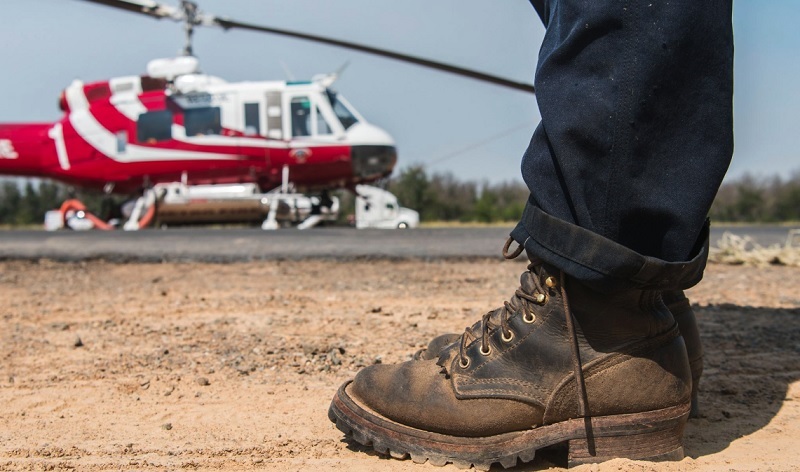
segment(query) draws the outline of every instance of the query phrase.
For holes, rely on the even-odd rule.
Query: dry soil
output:
[[[365,365],[403,361],[438,333],[463,329],[506,298],[515,289],[524,264],[483,259],[467,261],[272,262],[225,264],[114,264],[102,262],[71,263],[0,261],[0,470],[160,470],[164,469],[416,471],[455,470],[384,458],[348,442],[327,418],[328,405],[337,387]],[[800,269],[776,266],[757,268],[711,264],[701,285],[691,290],[706,350],[706,368],[701,387],[702,418],[690,420],[685,436],[686,459],[676,463],[654,463],[617,460],[577,470],[691,471],[800,470]],[[540,458],[519,470],[556,470],[559,465]]]

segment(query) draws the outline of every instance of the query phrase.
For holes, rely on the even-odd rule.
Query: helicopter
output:
[[[262,202],[257,214],[267,214],[263,228],[275,228],[275,209],[282,205],[294,210],[310,204],[298,204],[301,195],[315,194],[319,203],[328,201],[327,191],[340,188],[355,189],[357,185],[373,182],[390,175],[398,159],[394,139],[384,130],[368,122],[348,101],[331,87],[342,72],[319,75],[307,81],[270,81],[227,83],[224,79],[200,72],[199,61],[193,54],[192,39],[195,27],[205,26],[256,31],[353,49],[533,93],[533,86],[433,61],[348,42],[242,22],[206,14],[194,2],[183,0],[178,8],[148,0],[82,0],[159,19],[165,18],[183,23],[186,39],[182,57],[151,60],[145,75],[120,77],[89,83],[76,80],[61,92],[58,103],[64,116],[56,123],[0,124],[0,174],[49,178],[80,187],[101,189],[107,193],[134,195],[133,206],[128,205],[126,230],[147,226],[163,199],[183,195],[185,203],[211,199],[250,204],[256,200]]]

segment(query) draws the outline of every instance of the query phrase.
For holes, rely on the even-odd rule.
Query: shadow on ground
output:
[[[753,308],[725,304],[695,308],[705,350],[705,370],[700,386],[701,417],[689,422],[684,442],[686,455],[695,458],[719,452],[727,448],[732,441],[755,432],[767,425],[782,406],[790,384],[800,379],[800,309]]]

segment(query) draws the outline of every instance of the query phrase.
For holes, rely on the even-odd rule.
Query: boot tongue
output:
[[[539,276],[531,269],[521,274],[520,279],[520,285],[523,291],[529,294],[533,294],[536,290],[535,277]]]

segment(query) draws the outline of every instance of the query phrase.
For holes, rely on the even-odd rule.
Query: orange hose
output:
[[[76,199],[71,199],[64,202],[61,206],[59,211],[61,212],[63,222],[65,227],[67,226],[66,218],[67,213],[71,210],[76,211],[83,211],[88,219],[93,223],[95,227],[101,230],[106,230],[106,231],[115,229],[113,226],[97,217],[87,210],[86,206],[80,201]]]

